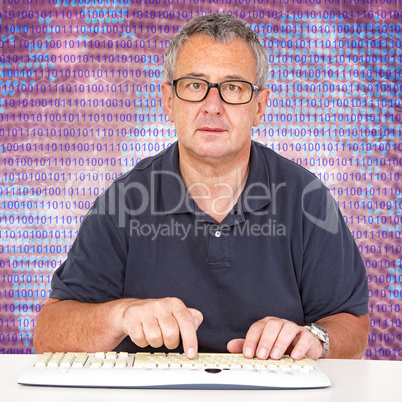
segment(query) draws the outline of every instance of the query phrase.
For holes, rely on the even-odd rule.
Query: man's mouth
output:
[[[226,131],[226,130],[220,127],[205,126],[198,129],[200,131],[215,133],[223,132]]]

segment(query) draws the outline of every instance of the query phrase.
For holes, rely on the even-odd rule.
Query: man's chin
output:
[[[231,159],[237,160],[237,159],[241,158],[241,154],[243,153],[242,149],[236,149],[231,145],[229,141],[222,138],[223,139],[215,139],[214,141],[210,141],[206,140],[191,144],[188,148],[185,144],[182,144],[184,152],[188,153],[189,156],[206,162],[213,163],[228,161]]]
[[[206,160],[217,161],[224,159],[228,157],[232,154],[231,150],[226,146],[219,146],[219,145],[215,143],[211,143],[207,145],[201,146],[197,151],[197,156]]]

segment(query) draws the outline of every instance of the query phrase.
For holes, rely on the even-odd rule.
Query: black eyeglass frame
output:
[[[175,89],[175,93],[178,98],[184,101],[191,102],[200,102],[204,100],[208,95],[211,88],[217,88],[221,99],[228,104],[238,105],[245,104],[249,103],[252,99],[255,92],[260,90],[260,87],[247,81],[243,80],[226,80],[219,83],[211,83],[204,79],[196,77],[180,77],[180,78],[173,80],[170,85],[173,85]],[[251,86],[252,90],[250,98],[247,102],[235,103],[229,102],[224,99],[221,92],[221,86],[228,82],[241,82],[249,84]],[[177,82],[183,79],[194,79],[205,82],[208,86],[205,96],[199,100],[190,100],[184,99],[179,96],[177,92]]]

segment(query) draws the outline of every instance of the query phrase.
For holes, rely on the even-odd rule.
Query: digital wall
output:
[[[402,53],[402,0],[64,0],[0,0],[0,353],[34,353],[32,340],[38,313],[48,298],[52,273],[63,261],[76,236],[81,221],[94,200],[120,175],[132,168],[139,160],[163,150],[177,139],[174,127],[163,112],[160,87],[163,79],[164,54],[171,40],[191,18],[208,13],[230,13],[248,23],[261,39],[270,61],[269,86],[271,94],[262,123],[251,133],[253,138],[313,172],[327,185],[342,211],[365,262],[370,294],[370,334],[365,359],[402,360],[402,332],[401,213],[402,143],[401,139]]]

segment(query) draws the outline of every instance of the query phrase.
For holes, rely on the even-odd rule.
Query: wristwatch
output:
[[[323,342],[323,351],[320,357],[321,358],[325,357],[327,354],[329,350],[329,336],[327,332],[323,328],[318,325],[314,323],[310,323],[312,324],[306,324],[305,327],[307,329],[317,338],[321,341]]]

